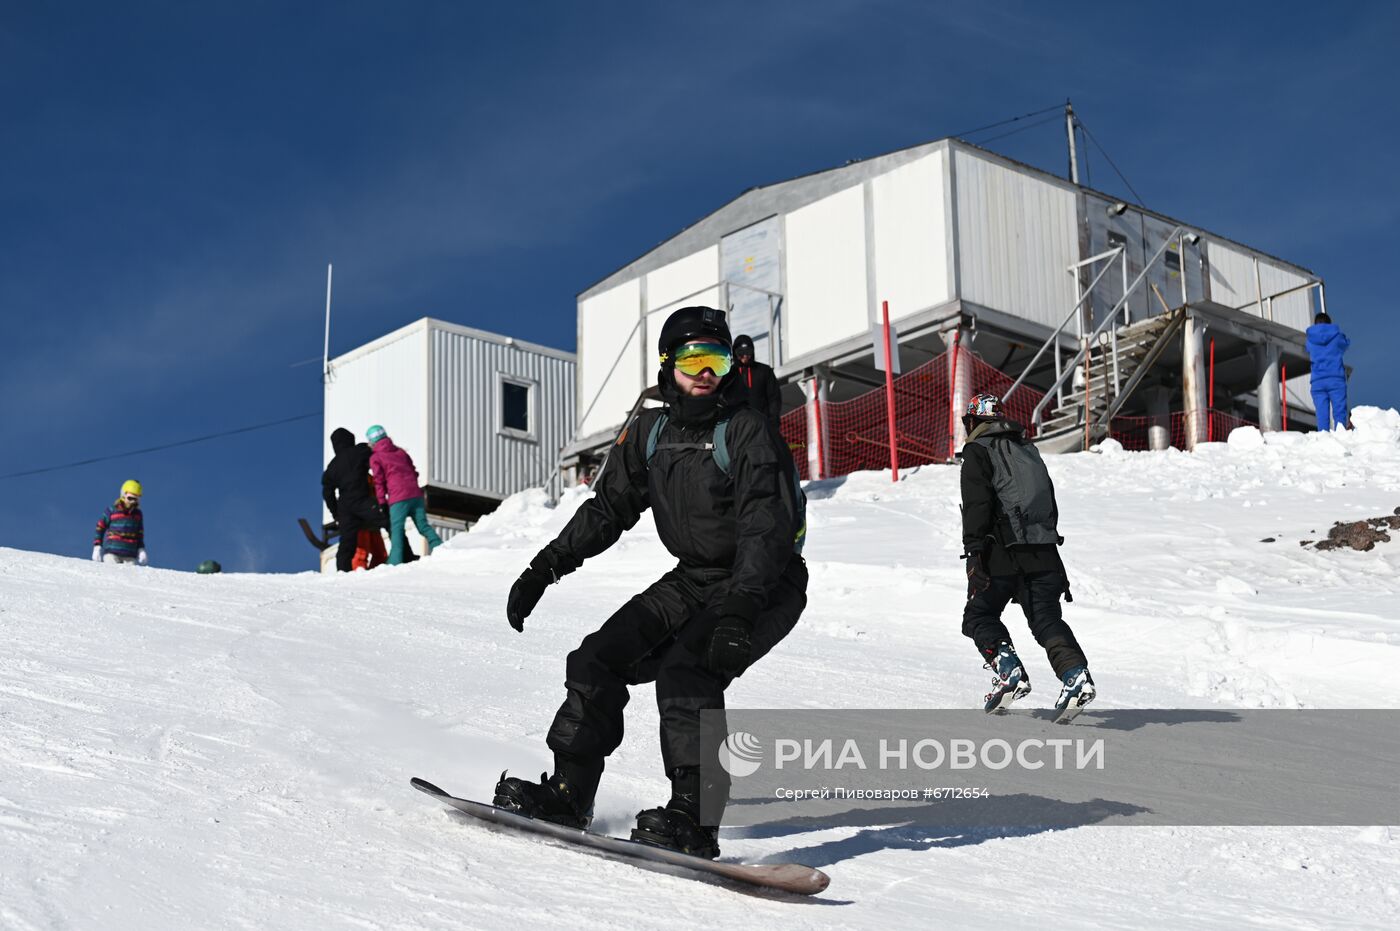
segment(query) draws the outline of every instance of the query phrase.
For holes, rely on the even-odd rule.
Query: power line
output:
[[[42,468],[11,473],[1,476],[1,480],[57,471],[131,456],[160,451],[268,428],[311,418],[323,416],[321,410],[273,421],[234,429],[166,444]]]
[[[1003,120],[973,129],[950,134],[955,137],[964,137],[988,130],[1053,111],[1062,111],[1064,105],[1058,104],[1051,107]]]
[[[1078,117],[1076,117],[1076,123],[1086,136],[1101,153],[1115,172],[1135,198],[1138,205],[1145,207],[1145,202],[1141,196],[1134,188],[1103,147]]]
[[[1057,114],[1041,120],[996,135],[985,139],[979,140],[979,144],[984,144],[1021,132],[1029,130],[1048,123],[1057,121],[1062,118]]]

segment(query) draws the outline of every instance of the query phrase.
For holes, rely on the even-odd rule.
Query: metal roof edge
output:
[[[425,316],[331,359],[331,365],[348,363],[420,332],[426,333],[434,328],[554,358],[577,365],[577,355],[566,351],[475,328]]]
[[[678,230],[649,249],[608,273],[577,293],[575,299],[580,301],[606,290],[600,287],[674,241],[696,227],[730,209],[759,192],[789,185],[794,185],[818,177],[844,171],[852,173],[857,169],[875,161],[926,148],[931,152],[938,148],[946,148],[952,137],[945,137],[923,142],[860,159],[853,159],[842,165],[819,169],[785,179],[749,187],[733,198]]]
[[[578,354],[509,336],[430,317],[422,318],[430,329],[439,329],[486,341],[548,356],[576,364]]]

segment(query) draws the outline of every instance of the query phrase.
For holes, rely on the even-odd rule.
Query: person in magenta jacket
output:
[[[418,474],[408,453],[394,444],[381,425],[373,425],[365,432],[372,449],[370,461],[378,501],[389,508],[390,520],[391,547],[388,561],[390,565],[399,565],[404,561],[405,523],[410,517],[428,545],[423,555],[429,555],[442,541],[427,521],[424,494],[418,482]]]

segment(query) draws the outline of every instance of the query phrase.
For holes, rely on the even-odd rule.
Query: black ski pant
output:
[[[548,733],[547,744],[555,754],[557,770],[571,779],[583,800],[591,802],[606,759],[623,740],[624,709],[629,699],[629,686],[655,681],[663,765],[669,779],[680,768],[701,766],[701,711],[724,709],[724,692],[731,680],[718,675],[704,666],[705,637],[691,625],[712,623],[715,609],[727,592],[727,571],[689,568],[681,564],[623,606],[567,656],[566,696]],[[752,626],[750,668],[792,630],[806,604],[807,569],[801,557],[795,555]]]
[[[970,595],[964,609],[962,633],[973,640],[984,661],[995,655],[997,646],[1001,641],[1012,642],[1012,637],[1000,618],[1008,603],[1014,600],[1018,602],[1034,637],[1045,651],[1056,676],[1062,679],[1067,671],[1079,665],[1087,665],[1087,661],[1071,629],[1063,619],[1060,598],[1069,585],[1063,571],[1055,570],[1022,575],[991,577],[989,588]]]

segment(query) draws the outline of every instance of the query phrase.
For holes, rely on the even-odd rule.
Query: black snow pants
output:
[[[1013,641],[1000,616],[1013,599],[1018,602],[1036,640],[1044,649],[1057,677],[1078,665],[1087,665],[1087,661],[1071,629],[1063,619],[1060,598],[1067,588],[1067,579],[1061,570],[1011,576],[992,576],[989,588],[969,597],[964,610],[962,633],[973,640],[984,660],[996,654],[997,643]]]
[[[655,681],[663,764],[669,779],[679,767],[698,767],[701,763],[701,711],[724,709],[724,692],[731,680],[717,675],[704,666],[702,656],[706,645],[701,637],[686,636],[688,623],[704,624],[726,592],[727,571],[688,568],[679,565],[629,601],[567,656],[566,696],[548,733],[547,744],[555,754],[557,770],[568,774],[583,798],[592,799],[606,759],[621,743],[629,686]],[[795,554],[753,625],[750,667],[792,631],[806,603],[807,571],[802,558]]]

